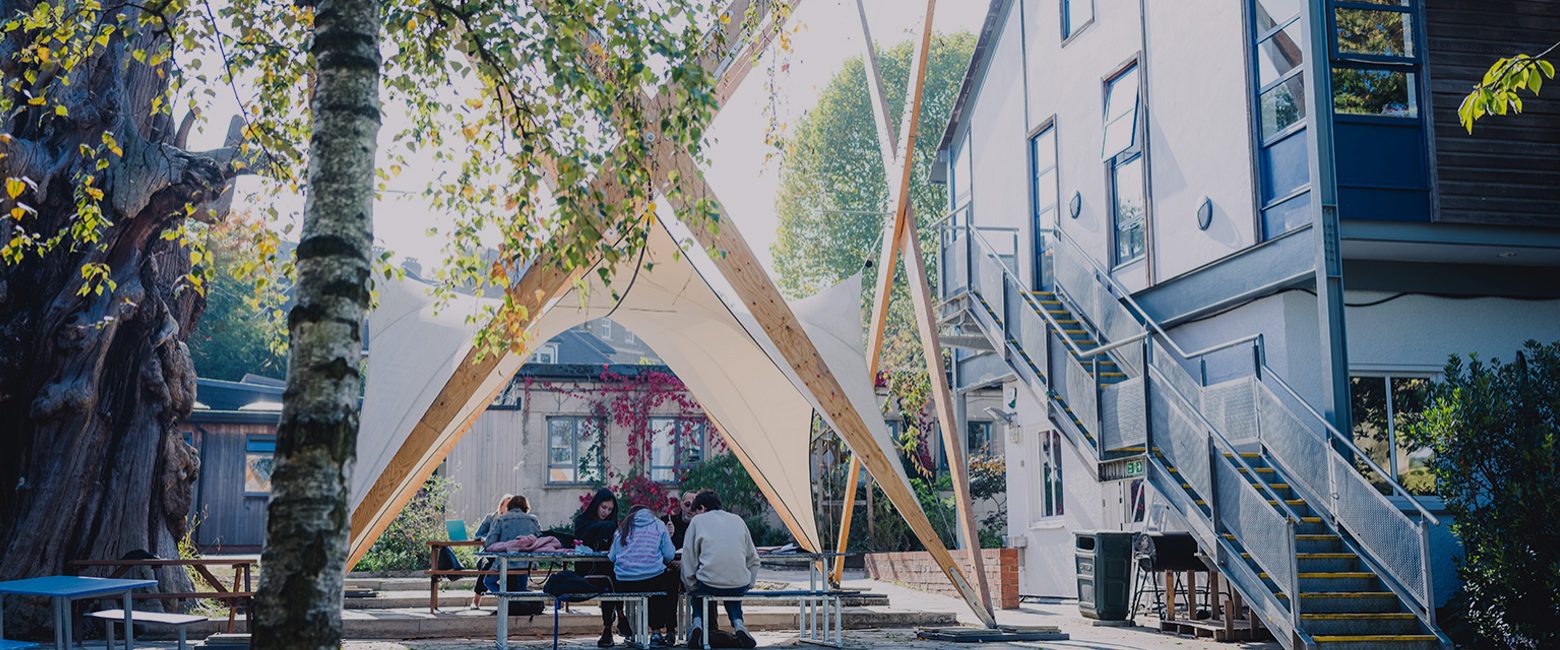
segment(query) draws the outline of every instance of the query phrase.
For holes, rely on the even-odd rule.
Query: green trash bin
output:
[[[1075,536],[1075,561],[1080,612],[1087,618],[1106,621],[1126,620],[1129,616],[1132,541],[1136,533],[1117,531],[1076,531]]]

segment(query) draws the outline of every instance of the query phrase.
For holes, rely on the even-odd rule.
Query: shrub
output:
[[[771,526],[766,518],[768,502],[737,457],[729,452],[712,456],[689,470],[681,483],[681,490],[713,490],[720,496],[723,508],[741,516],[747,523],[756,546],[783,544],[791,540],[789,533]]]
[[[430,569],[428,540],[445,539],[447,534],[444,524],[446,508],[456,484],[443,476],[435,475],[429,479],[401,512],[392,521],[383,534],[365,554],[356,566],[356,570],[369,572],[392,571],[414,571]]]
[[[1453,522],[1450,527],[1463,544],[1463,556],[1458,568],[1467,602],[1467,619],[1483,644],[1521,648],[1560,647],[1560,569],[1560,495],[1560,343],[1542,345],[1530,340],[1510,364],[1470,357],[1467,362],[1454,356],[1447,364],[1444,377],[1431,388],[1429,407],[1405,429],[1409,441],[1435,453],[1429,464]]]

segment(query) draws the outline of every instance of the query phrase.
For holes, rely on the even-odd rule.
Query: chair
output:
[[[445,525],[447,532],[449,541],[456,542],[462,542],[471,541],[466,526],[466,521],[459,519],[450,519],[445,521]]]

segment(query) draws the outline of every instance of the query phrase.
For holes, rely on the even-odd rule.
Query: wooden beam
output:
[[[867,81],[886,179],[897,184],[890,187],[891,214],[884,238],[872,324],[870,352],[874,361],[878,360],[885,326],[897,250],[904,255],[907,277],[940,428],[955,495],[958,518],[984,608],[990,613],[992,605],[975,522],[964,451],[953,409],[929,285],[921,254],[916,222],[909,195],[915,145],[925,81],[925,66],[929,53],[936,0],[928,0],[917,50],[912,59],[898,140],[889,126],[889,114],[878,59],[863,0],[856,0],[861,23]],[[848,541],[848,527],[855,504],[846,502],[838,548],[843,552]],[[859,465],[853,461],[845,479],[854,486]],[[833,571],[836,583],[842,575],[844,558],[837,558]]]
[[[363,556],[481,414],[502,387],[481,395],[475,393],[497,372],[510,377],[523,360],[523,349],[519,355],[479,354],[474,349],[466,355],[365,496],[351,515],[348,570]],[[710,74],[717,74],[715,114],[719,111],[752,69],[757,53],[762,51],[780,30],[779,21],[765,21],[772,2],[760,2],[752,11],[755,20],[766,28],[746,40],[741,33],[750,0],[734,0],[727,13],[732,19],[718,22],[721,36],[712,38],[699,62]],[[561,261],[546,255],[536,260],[509,291],[515,303],[524,307],[523,316],[516,313],[512,329],[528,331],[549,304],[560,297],[580,278],[590,264],[579,266],[573,273],[561,271]],[[604,197],[600,205],[615,205],[625,194],[612,170],[604,170],[592,183],[590,196]],[[550,178],[556,178],[556,167],[549,159],[540,161]],[[678,94],[667,87],[657,97],[671,97]],[[649,112],[664,110],[664,104],[648,108]],[[657,123],[656,112],[649,113],[649,123]],[[801,0],[790,0],[792,10]],[[517,118],[510,117],[511,126],[515,126]],[[500,366],[506,361],[514,368]]]

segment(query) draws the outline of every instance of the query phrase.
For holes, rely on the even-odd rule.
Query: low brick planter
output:
[[[872,579],[890,582],[921,591],[959,597],[945,575],[928,552],[914,552],[871,553],[865,556],[866,570]],[[1020,606],[1018,570],[1018,549],[983,549],[983,563],[994,604],[1001,609],[1016,609]],[[967,555],[964,551],[954,549],[953,554],[965,575],[972,575]]]

